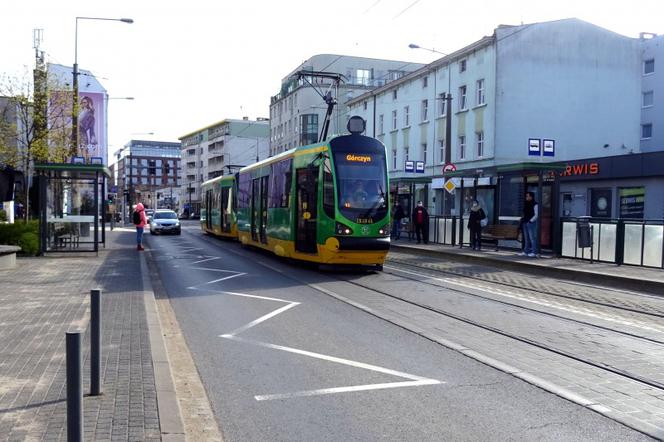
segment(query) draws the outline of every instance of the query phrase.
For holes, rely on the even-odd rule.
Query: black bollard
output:
[[[96,396],[101,394],[101,323],[102,319],[101,306],[101,289],[93,289],[91,292],[91,333],[90,337],[91,345],[91,372],[90,395]]]
[[[67,400],[67,438],[68,442],[79,442],[83,441],[83,407],[82,378],[81,339],[81,331],[66,332],[66,368]]]

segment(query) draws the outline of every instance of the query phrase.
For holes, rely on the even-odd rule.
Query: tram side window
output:
[[[282,193],[281,207],[286,208],[290,208],[290,198],[292,182],[292,172],[289,168],[285,175],[284,188],[283,195]]]
[[[238,191],[238,200],[237,204],[239,209],[244,209],[249,207],[251,191],[251,178],[250,174],[243,174],[239,176]]]
[[[291,174],[290,169],[292,160],[288,159],[272,165],[270,180],[269,191],[268,207],[273,208],[285,208],[289,207],[289,199],[291,184]]]
[[[328,157],[325,162],[323,170],[323,206],[325,214],[329,217],[333,219],[335,218],[334,184],[330,161]]]

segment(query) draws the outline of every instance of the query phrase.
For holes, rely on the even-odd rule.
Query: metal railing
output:
[[[592,232],[593,248],[578,248],[577,225],[581,218],[561,218],[561,256],[566,257],[621,264],[626,264],[647,267],[664,268],[664,220],[638,220],[595,218],[585,218],[593,228]]]

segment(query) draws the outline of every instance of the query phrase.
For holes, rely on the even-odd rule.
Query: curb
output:
[[[443,249],[439,250],[426,249],[401,245],[391,244],[390,248],[400,251],[404,251],[429,256],[443,256],[451,258],[455,261],[473,264],[480,264],[507,270],[547,277],[555,277],[581,283],[605,285],[624,290],[639,291],[661,296],[664,294],[664,273],[662,282],[645,279],[636,279],[619,275],[596,273],[582,269],[572,269],[547,266],[543,263],[539,264],[504,260],[488,256],[466,254],[449,252]]]
[[[145,254],[140,254],[140,263],[143,287],[143,292],[151,351],[152,355],[159,420],[162,440],[184,442],[185,440],[184,426],[171,372],[156,304],[153,289],[150,281]]]

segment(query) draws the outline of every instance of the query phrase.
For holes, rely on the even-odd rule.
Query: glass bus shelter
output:
[[[105,220],[104,213],[106,181],[110,174],[105,165],[49,163],[35,165],[39,188],[40,253],[57,252],[98,252],[99,244],[105,245]]]

